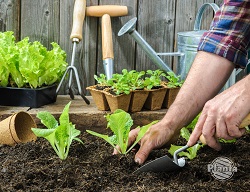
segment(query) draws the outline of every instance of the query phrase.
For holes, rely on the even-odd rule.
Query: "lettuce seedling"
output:
[[[205,145],[201,143],[198,143],[193,146],[189,148],[185,151],[180,152],[178,155],[181,156],[185,156],[190,159],[190,160],[195,158],[199,149]],[[191,134],[190,131],[192,132],[198,120],[199,116],[198,114],[195,118],[187,127],[183,127],[180,132],[180,136],[186,140],[187,142],[189,139]],[[171,145],[171,146],[169,150],[167,151],[172,155],[173,155],[175,151],[184,146]]]
[[[109,114],[105,116],[107,121],[108,121],[107,126],[108,129],[109,127],[114,134],[114,135],[110,136],[98,133],[90,130],[85,130],[89,133],[95,136],[99,137],[103,139],[115,148],[119,153],[123,154],[127,154],[130,150],[134,148],[134,147],[140,140],[144,135],[150,126],[156,123],[158,121],[153,121],[153,122],[147,125],[141,127],[135,142],[134,142],[132,146],[128,149],[127,150],[128,146],[129,133],[131,128],[133,124],[133,121],[129,113],[126,112],[120,109],[117,109],[113,114]],[[115,146],[118,145],[120,149],[119,149]]]
[[[195,127],[195,126],[197,123],[198,119],[200,115],[200,114],[195,117],[195,119],[186,127],[184,127],[181,129],[180,136],[183,138],[187,141],[189,140],[191,133]],[[193,146],[189,148],[188,148],[186,152],[183,151],[178,154],[180,156],[185,156],[190,159],[194,159],[197,155],[198,150],[205,145],[201,143],[198,143]],[[172,155],[173,155],[175,151],[184,146],[181,146],[171,145],[170,149],[167,151]],[[236,139],[228,140],[223,139],[219,139],[219,142],[224,143],[233,143],[237,140]]]
[[[162,80],[161,78],[166,76],[166,75],[163,71],[158,69],[159,70],[152,71],[154,70],[147,70],[146,73],[147,77],[145,77],[144,83],[144,87],[149,90],[153,89],[152,88],[161,86]]]
[[[167,85],[168,88],[172,88],[181,87],[184,82],[183,80],[180,80],[180,76],[174,76],[176,75],[172,72],[167,72],[167,75],[165,76],[168,80]]]
[[[46,129],[36,128],[32,128],[32,130],[37,137],[42,137],[48,140],[49,142],[60,159],[64,160],[67,158],[72,141],[75,140],[81,143],[84,143],[76,136],[79,136],[81,132],[79,130],[75,129],[75,125],[72,124],[69,120],[69,109],[71,102],[69,102],[65,107],[59,119],[60,125],[59,125],[57,120],[49,112],[43,111],[38,113],[37,116],[41,121],[43,125],[44,125],[48,128]]]

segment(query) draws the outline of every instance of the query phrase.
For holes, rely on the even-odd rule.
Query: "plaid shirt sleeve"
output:
[[[219,11],[217,11],[211,25],[210,30],[204,33],[202,37],[198,47],[198,51],[204,51],[216,54],[227,59],[232,62],[238,67],[244,68],[246,66],[248,58],[247,57],[247,50],[250,45],[250,0],[224,0],[224,3]]]

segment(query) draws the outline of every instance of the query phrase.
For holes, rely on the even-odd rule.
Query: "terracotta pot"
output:
[[[95,84],[94,86],[90,86],[86,88],[86,89],[90,91],[90,95],[91,94],[96,105],[98,109],[98,110],[105,111],[109,110],[109,106],[107,100],[103,91],[104,90],[99,90],[95,88],[96,86]]]
[[[25,143],[36,140],[37,137],[34,134],[31,129],[31,128],[35,128],[37,127],[33,119],[28,113],[24,112],[19,112],[17,113],[12,115],[4,120],[0,122],[0,144],[4,144],[12,146],[18,143]]]
[[[153,110],[157,110],[161,109],[163,101],[165,97],[167,89],[166,87],[163,87],[161,88],[149,90],[149,94],[145,103],[144,106],[145,109]]]
[[[162,106],[162,108],[169,108],[171,106],[175,99],[180,89],[180,87],[176,87],[178,88],[167,88],[166,96],[165,96]]]
[[[136,112],[141,111],[147,98],[149,94],[149,91],[147,90],[136,90],[132,91],[131,99],[129,107],[129,111],[132,112]]]
[[[105,92],[105,95],[110,108],[111,112],[113,112],[117,109],[121,109],[127,112],[128,112],[130,103],[131,97],[132,94],[130,92],[130,94],[114,95],[107,92]]]

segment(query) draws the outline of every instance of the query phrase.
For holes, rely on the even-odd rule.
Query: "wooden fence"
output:
[[[87,6],[98,5],[125,5],[133,8],[132,15],[120,17],[112,17],[113,44],[114,50],[114,72],[120,72],[125,68],[129,70],[135,69],[137,70],[158,69],[147,56],[143,50],[137,45],[131,36],[125,35],[118,37],[117,33],[124,24],[132,18],[137,17],[136,29],[141,35],[152,47],[157,52],[171,52],[176,51],[176,32],[193,30],[194,22],[197,11],[202,4],[207,2],[212,3],[221,4],[223,0],[87,0]],[[72,43],[69,37],[71,32],[74,0],[0,0],[0,30],[3,31],[9,30],[14,31],[17,41],[27,36],[33,41],[37,40],[50,49],[51,47],[50,42],[56,42],[66,51],[68,64],[71,60],[72,50]],[[94,74],[104,73],[102,60],[101,39],[101,23],[100,18],[86,17],[83,26],[83,40],[77,46],[75,61],[75,66],[77,67],[84,92],[87,86],[95,84]],[[209,8],[203,16],[202,29],[208,29],[213,16],[213,11]],[[167,57],[165,56],[161,57],[169,66],[173,67],[173,57]],[[60,91],[60,94],[66,94],[67,79]],[[74,82],[74,92],[77,93],[77,87]]]

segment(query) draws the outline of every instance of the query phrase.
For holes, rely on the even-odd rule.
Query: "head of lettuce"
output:
[[[8,31],[6,32],[0,32],[0,87],[37,88],[51,85],[59,82],[61,79],[68,65],[66,61],[66,54],[64,50],[62,50],[58,44],[54,42],[51,43],[52,47],[52,50],[47,50],[39,41],[29,42],[29,38],[27,37],[18,42],[16,42],[12,31]]]

